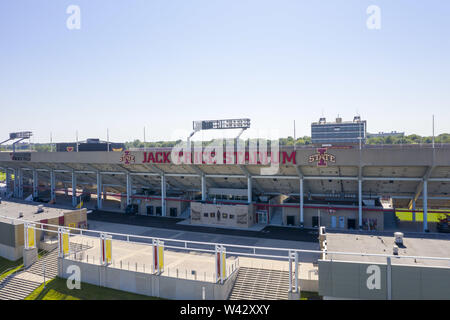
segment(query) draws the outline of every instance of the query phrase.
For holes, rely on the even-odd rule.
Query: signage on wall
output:
[[[16,152],[14,153],[10,153],[11,160],[16,161],[31,161],[31,153],[29,152]]]
[[[120,158],[120,162],[126,164],[136,163],[135,162],[135,156],[130,153],[130,151],[125,151],[121,156]]]
[[[329,162],[334,163],[336,162],[336,158],[334,155],[327,153],[327,148],[317,148],[317,153],[313,154],[314,155],[309,156],[308,162],[310,163],[317,162],[317,166],[320,167],[327,167],[327,166]]]

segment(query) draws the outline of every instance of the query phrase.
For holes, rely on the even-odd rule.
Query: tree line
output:
[[[383,144],[391,145],[398,144],[411,144],[432,143],[432,136],[422,136],[415,134],[400,136],[373,137],[366,139],[366,144],[372,145]],[[125,142],[125,149],[136,148],[162,148],[173,147],[177,144],[182,142],[183,140],[171,141],[144,142],[137,139],[133,141]],[[311,137],[307,136],[300,137],[295,140],[291,135],[286,138],[279,138],[280,146],[307,145],[312,144]],[[32,150],[40,152],[51,152],[51,145],[48,143],[36,143],[31,146]],[[450,143],[450,133],[443,133],[435,137],[435,144],[446,143]],[[24,151],[29,150],[30,145],[26,143],[27,144],[16,144],[16,151]],[[6,145],[4,146],[0,146],[0,151],[12,151],[12,145]],[[250,140],[254,141],[257,139],[244,140],[246,145],[248,145]],[[207,145],[212,141],[204,141],[202,145]]]

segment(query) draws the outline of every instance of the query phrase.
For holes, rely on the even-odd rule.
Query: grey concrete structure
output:
[[[450,146],[444,145],[411,145],[371,146],[365,145],[360,151],[358,147],[334,147],[317,149],[309,146],[292,148],[282,147],[277,158],[274,154],[274,160],[279,160],[277,173],[270,175],[261,174],[261,170],[269,167],[247,161],[243,164],[174,164],[171,158],[171,148],[157,148],[143,151],[105,152],[30,152],[28,157],[11,157],[9,153],[0,152],[0,170],[16,173],[14,193],[16,197],[20,197],[19,189],[24,191],[23,197],[28,196],[29,190],[20,185],[20,170],[26,186],[32,184],[32,171],[37,170],[40,190],[49,189],[63,190],[68,186],[72,185],[94,195],[103,192],[105,198],[106,193],[123,195],[132,201],[133,197],[132,191],[144,188],[152,191],[154,196],[158,196],[164,199],[182,195],[188,200],[201,201],[212,201],[206,190],[210,188],[239,189],[247,189],[247,198],[239,201],[258,203],[261,196],[274,195],[303,195],[300,200],[298,212],[301,222],[303,197],[313,197],[318,194],[325,195],[353,196],[362,200],[383,196],[393,197],[394,207],[407,207],[415,200],[417,210],[423,210],[426,216],[428,208],[450,208]],[[422,229],[429,229],[426,218]],[[359,217],[361,217],[361,201],[359,202]],[[101,184],[97,178],[98,171],[101,176]],[[54,180],[50,178],[52,171]]]
[[[398,299],[415,299],[419,300],[440,299],[450,299],[450,268],[440,267],[405,265],[390,265],[386,263],[351,262],[330,260],[319,260],[319,293],[326,299],[379,299],[383,300]],[[379,276],[379,281],[374,278]]]
[[[120,269],[109,266],[104,266],[68,259],[58,258],[58,275],[63,278],[67,278],[72,274],[68,268],[70,266],[76,266],[80,268],[81,282],[89,283],[95,285],[140,294],[168,299],[187,300],[202,300],[204,291],[204,298],[208,300],[223,300],[227,299],[235,280],[236,272],[229,277],[223,284],[205,281],[184,279],[171,277],[166,277],[165,274],[159,275]]]
[[[450,299],[450,242],[446,237],[435,239],[416,238],[412,236],[404,237],[402,243],[397,245],[398,254],[394,255],[394,237],[334,233],[326,233],[327,249],[326,253],[318,263],[319,269],[319,294],[326,298],[337,299]],[[355,251],[356,247],[362,254],[342,254],[342,252]]]

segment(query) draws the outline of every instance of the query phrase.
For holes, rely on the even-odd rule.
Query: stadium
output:
[[[236,293],[236,286],[247,287],[239,281],[245,273],[254,273],[254,258],[261,263],[260,271],[270,280],[267,270],[280,272],[279,281],[287,287],[281,294],[255,296],[255,298],[299,298],[300,290],[315,292],[326,298],[410,299],[404,282],[413,279],[431,279],[418,285],[418,298],[449,298],[448,286],[436,283],[437,275],[448,282],[448,212],[450,197],[450,146],[442,144],[402,145],[368,145],[364,143],[366,136],[366,122],[355,116],[354,121],[328,123],[323,118],[311,126],[314,145],[304,146],[278,147],[274,144],[238,145],[223,149],[223,144],[201,148],[187,144],[181,147],[163,148],[126,149],[123,144],[95,140],[57,145],[56,152],[13,151],[0,153],[0,167],[5,174],[4,203],[8,206],[36,206],[42,202],[47,207],[78,211],[58,214],[77,217],[70,220],[51,215],[41,219],[32,213],[35,230],[41,231],[28,247],[28,232],[21,241],[11,242],[6,235],[0,246],[2,256],[17,259],[21,254],[32,266],[37,260],[29,257],[31,249],[46,247],[59,248],[58,275],[68,277],[65,267],[76,262],[89,271],[82,274],[106,274],[98,279],[88,275],[83,281],[97,285],[172,299],[186,299],[193,289],[196,298],[219,299],[249,297],[244,292]],[[289,250],[274,246],[237,246],[232,243],[192,242],[150,235],[138,237],[111,229],[107,235],[90,227],[86,209],[95,214],[107,213],[120,215],[125,225],[135,219],[157,219],[162,224],[183,225],[192,228],[209,228],[210,232],[228,229],[238,232],[269,232],[269,227],[277,227],[310,240],[288,244],[298,246]],[[386,286],[378,292],[364,289],[351,290],[341,282],[333,282],[329,275],[333,273],[354,282],[353,276],[366,277],[363,265],[380,265]],[[105,252],[105,242],[101,242],[102,251],[96,243],[98,237],[102,241],[111,241],[115,255],[132,256],[133,283],[153,283],[129,286],[129,282],[109,283],[113,268],[101,269],[105,266],[118,266]],[[234,128],[245,130],[249,125],[249,119],[206,120],[194,125],[194,133],[201,130]],[[168,265],[176,265],[176,284],[166,282],[170,273],[160,263],[160,255],[167,255]],[[33,209],[1,210],[5,226],[21,218],[15,213]],[[214,268],[214,258],[192,256],[179,250],[197,250],[220,257]],[[142,243],[154,247],[152,258],[135,255]],[[70,251],[51,239],[62,236],[66,232],[70,233]],[[183,260],[186,274],[182,284],[179,262]],[[117,279],[131,275],[119,275],[126,261],[121,258]],[[29,219],[17,235],[29,229]],[[393,264],[392,257],[403,258],[401,262]],[[397,276],[393,289],[392,276]],[[272,259],[270,268],[265,259]],[[357,240],[361,242],[355,249],[354,244]],[[362,259],[352,259],[359,254]],[[270,160],[264,159],[263,152]]]

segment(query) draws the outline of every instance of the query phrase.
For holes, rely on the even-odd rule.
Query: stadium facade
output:
[[[193,223],[248,227],[254,224],[265,224],[277,221],[281,224],[311,227],[320,224],[329,228],[381,230],[388,229],[394,218],[395,208],[406,208],[423,212],[422,230],[434,230],[435,222],[428,222],[428,214],[449,207],[450,177],[450,145],[354,146],[349,145],[326,147],[282,147],[271,159],[277,165],[276,172],[263,173],[269,166],[260,161],[250,161],[252,152],[247,149],[242,155],[244,161],[226,161],[222,164],[194,161],[195,149],[191,155],[192,163],[174,164],[171,148],[116,152],[0,152],[0,170],[6,171],[6,196],[20,198],[32,197],[60,203],[69,199],[74,207],[80,202],[80,196],[87,196],[84,202],[94,201],[96,208],[108,210],[112,198],[120,199],[114,209],[141,214],[168,216],[190,215]]]

